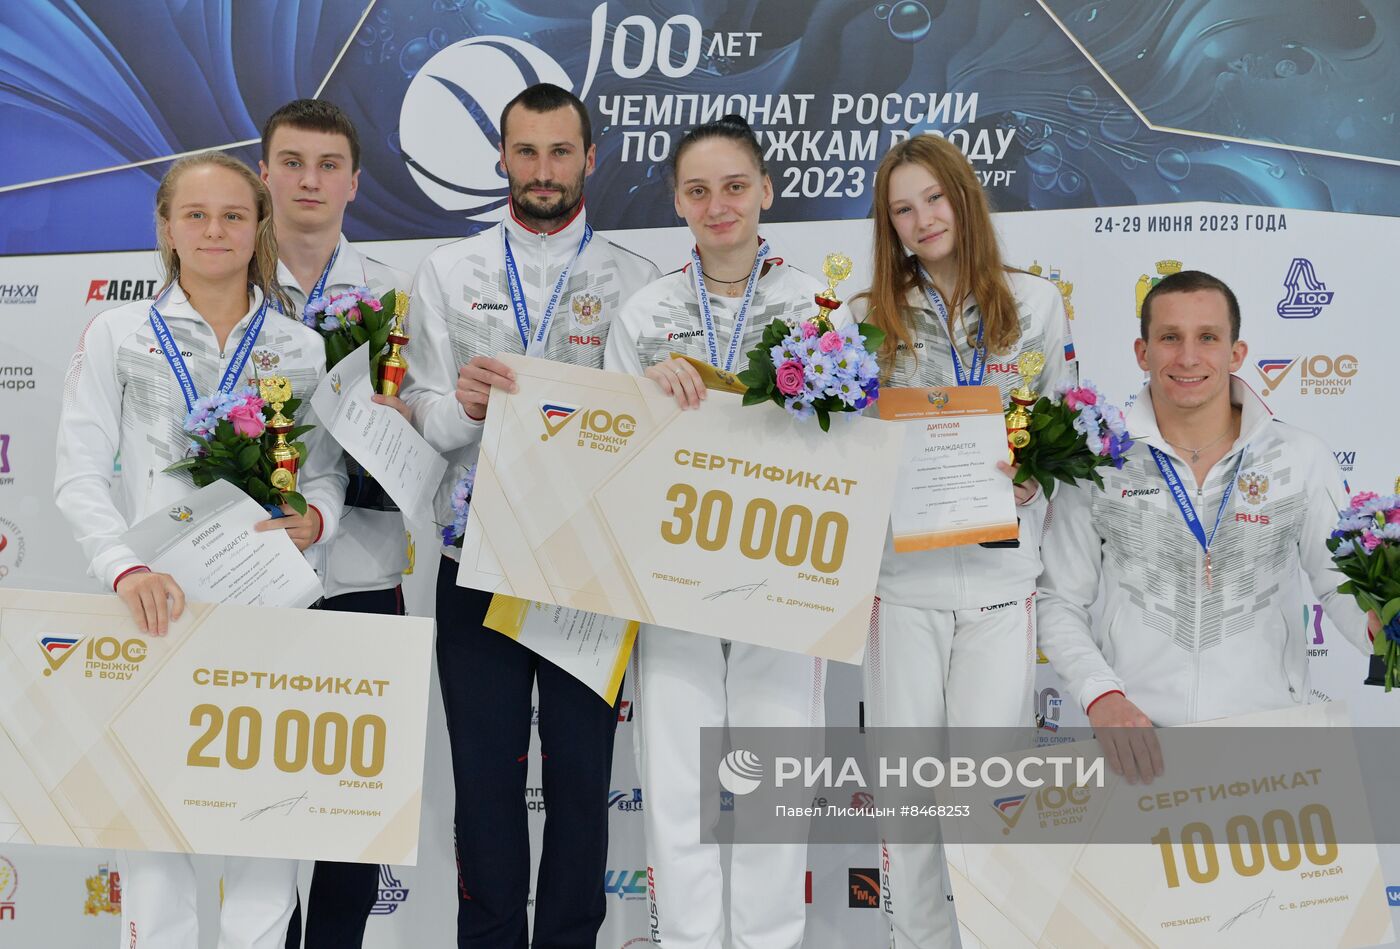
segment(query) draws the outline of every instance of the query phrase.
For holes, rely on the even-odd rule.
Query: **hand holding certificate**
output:
[[[0,589],[0,842],[385,863],[412,863],[416,860],[432,639],[430,619],[192,604],[166,637],[141,637],[117,598]]]
[[[829,436],[771,407],[743,409],[736,395],[713,391],[700,411],[683,411],[650,380],[522,357],[502,357],[516,374],[517,393],[494,390],[482,440],[458,584],[548,603],[851,662],[862,656],[884,538],[900,432],[876,420],[847,416]]]
[[[1007,456],[1007,435],[999,391],[994,386],[959,386],[946,388],[885,389],[878,403],[881,418],[900,422],[904,436],[902,462],[896,484],[892,516],[895,553],[1017,538],[1018,527],[1012,482],[995,466]]]
[[[375,391],[371,383],[370,344],[364,344],[339,361],[325,376],[312,398],[312,404],[319,418],[339,444],[370,474],[409,518],[433,520],[433,496],[447,463],[397,411],[372,401]]]
[[[217,480],[186,497],[179,503],[134,525],[122,539],[153,571],[172,576],[190,601],[272,607],[307,607],[323,595],[322,583],[285,531],[258,532],[254,527],[269,518],[266,509],[225,480]]]

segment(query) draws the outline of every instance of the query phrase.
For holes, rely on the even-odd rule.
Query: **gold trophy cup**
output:
[[[1031,436],[1029,432],[1030,416],[1029,410],[1038,399],[1038,394],[1031,389],[1032,380],[1044,370],[1045,355],[1037,351],[1029,351],[1021,354],[1018,360],[1018,368],[1022,384],[1010,393],[1011,406],[1005,415],[1008,432],[1009,462],[1015,465],[1017,452],[1030,444]]]
[[[409,341],[405,324],[409,303],[409,294],[401,290],[395,290],[394,314],[388,338],[390,349],[381,362],[378,384],[379,393],[386,396],[398,396],[408,367],[408,363],[401,350]]]
[[[299,461],[298,451],[287,442],[287,436],[294,427],[294,420],[282,414],[283,405],[293,397],[289,380],[284,376],[267,376],[258,380],[260,397],[273,407],[274,415],[267,425],[267,429],[275,435],[276,441],[270,452],[274,467],[270,480],[273,488],[282,492],[295,491]]]
[[[836,285],[850,276],[853,268],[853,262],[849,256],[838,253],[831,253],[825,257],[822,269],[828,280],[828,285],[825,290],[815,295],[814,299],[819,308],[817,318],[817,322],[830,321],[830,313],[839,308],[841,302],[836,295]]]

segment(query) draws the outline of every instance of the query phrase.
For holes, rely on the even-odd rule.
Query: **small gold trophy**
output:
[[[281,492],[295,491],[299,458],[297,450],[287,442],[287,435],[294,427],[294,420],[283,415],[282,407],[293,396],[289,380],[284,376],[266,376],[258,380],[260,397],[273,407],[274,415],[267,425],[267,429],[277,437],[270,454],[275,468],[270,476],[272,487]]]
[[[817,321],[830,320],[830,313],[839,308],[841,302],[836,296],[836,285],[850,276],[853,266],[852,260],[846,255],[832,252],[825,257],[822,269],[828,280],[828,287],[813,297],[819,308]]]
[[[1029,432],[1030,416],[1029,410],[1039,397],[1031,388],[1032,380],[1044,370],[1045,355],[1037,351],[1029,351],[1021,354],[1018,360],[1018,370],[1023,383],[1010,393],[1011,408],[1006,412],[1006,423],[1008,431],[1009,461],[1015,465],[1017,452],[1030,444],[1031,436]]]
[[[408,365],[406,358],[402,354],[402,349],[409,341],[405,323],[409,302],[409,294],[402,290],[395,290],[394,314],[388,338],[390,350],[381,363],[378,387],[380,394],[387,396],[398,396]]]

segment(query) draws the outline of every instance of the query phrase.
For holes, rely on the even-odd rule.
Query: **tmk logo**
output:
[[[619,899],[639,899],[647,895],[647,872],[643,870],[606,870],[605,875],[605,893],[609,895],[617,895]]]
[[[1312,262],[1304,258],[1294,258],[1284,281],[1285,295],[1277,304],[1277,312],[1280,317],[1294,319],[1316,318],[1324,306],[1333,303],[1334,295],[1317,277]]]
[[[394,874],[391,867],[387,865],[380,865],[378,898],[370,911],[371,915],[388,915],[393,913],[408,899],[409,891]]]
[[[153,280],[91,280],[85,302],[100,301],[130,301],[154,297],[157,281]]]

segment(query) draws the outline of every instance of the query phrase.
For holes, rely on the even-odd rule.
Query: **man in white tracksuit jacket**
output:
[[[1039,645],[1100,734],[1135,735],[1130,726],[1172,726],[1302,704],[1308,700],[1306,634],[1300,617],[1305,589],[1298,581],[1301,568],[1309,588],[1341,632],[1369,654],[1366,617],[1350,598],[1335,591],[1342,577],[1333,570],[1325,543],[1347,498],[1333,456],[1317,437],[1280,422],[1234,372],[1242,364],[1247,347],[1238,339],[1239,307],[1228,287],[1211,276],[1188,270],[1159,282],[1144,302],[1137,354],[1150,379],[1126,417],[1134,444],[1121,470],[1103,469],[1104,489],[1085,484],[1057,491],[1045,539],[1039,605]],[[1118,744],[1120,763],[1129,775],[1155,767],[1141,745]],[[1091,628],[1089,609],[1098,596],[1101,577],[1107,580],[1103,621]],[[1190,528],[1182,512],[1188,508],[1198,517],[1199,534]]]

